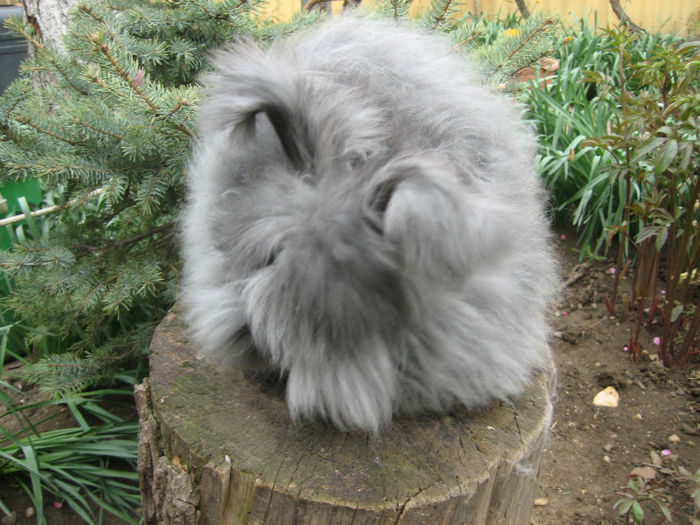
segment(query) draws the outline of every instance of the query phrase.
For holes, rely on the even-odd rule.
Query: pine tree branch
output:
[[[124,137],[115,133],[110,132],[106,130],[100,128],[76,117],[72,120],[76,123],[80,125],[102,134],[115,138],[119,140],[124,140]]]
[[[76,322],[80,314],[84,311],[87,304],[91,296],[111,282],[117,279],[117,274],[99,281],[92,289],[90,289],[84,296],[76,305],[74,309],[74,313],[69,324],[72,324]],[[96,325],[102,324],[100,321]],[[100,320],[104,319],[104,315]]]
[[[54,60],[50,60],[51,67],[28,67],[27,70],[39,73],[43,72],[48,73],[58,72],[61,77],[68,85],[71,88],[75,91],[80,95],[85,96],[90,94],[75,84],[61,66]]]
[[[390,4],[392,9],[392,15],[394,20],[400,20],[402,17],[400,6],[400,0],[390,0]]]
[[[95,74],[94,74],[89,77],[90,81],[98,85],[106,91],[108,91],[112,93],[116,96],[120,96],[120,93],[118,92],[112,87],[106,84],[100,77]]]
[[[44,134],[51,137],[55,139],[66,143],[72,146],[77,146],[79,143],[71,140],[65,137],[59,135],[43,128],[37,124],[32,121],[29,117],[19,116],[14,118],[18,122],[28,125],[33,128],[40,133]]]
[[[526,48],[537,35],[556,23],[551,17],[545,20],[533,31],[525,38],[512,50],[508,54],[494,69],[494,73],[500,70],[511,61],[513,57]],[[536,58],[541,58],[541,56]]]
[[[186,100],[179,100],[174,109],[167,115],[166,119],[169,119],[178,112],[187,106],[188,101]],[[189,129],[188,131],[188,135],[192,137],[193,136],[189,133]]]
[[[76,85],[67,74],[62,67],[60,67],[56,61],[52,60],[52,63],[55,69],[69,86],[80,95],[86,96],[90,94]]]
[[[29,366],[24,370],[23,377],[28,381],[35,384],[40,384],[42,390],[54,393],[79,391],[85,387],[87,383],[93,383],[104,375],[105,366],[98,362],[92,363],[87,359],[74,355],[55,355],[43,359]]]
[[[116,60],[112,53],[111,53],[107,44],[101,44],[98,49],[109,61],[111,63],[115,70],[122,78],[139,96],[148,106],[154,114],[158,114],[158,107],[153,102],[140,88],[133,80],[128,72],[124,70]]]
[[[148,106],[153,114],[158,115],[158,106],[145,94],[127,71],[122,68],[110,51],[108,44],[101,44],[98,49],[109,61],[122,79],[131,87]],[[165,120],[169,125],[191,138],[194,138],[194,134],[188,129],[178,124],[171,122],[168,116]]]
[[[220,16],[215,14],[209,9],[205,6],[200,4],[200,3],[195,0],[190,0],[190,3],[196,6],[207,14],[212,18],[220,18]]]
[[[11,28],[19,33],[27,40],[37,53],[41,53],[42,52],[50,56],[49,61],[55,71],[57,71],[68,85],[77,92],[82,95],[86,95],[89,94],[75,85],[68,75],[53,56],[52,52],[47,47],[42,41],[37,39],[22,25],[10,24]],[[51,71],[50,69],[46,68],[45,71]]]
[[[217,14],[196,0],[189,0],[191,4],[196,6],[203,11],[213,19],[227,22],[229,25],[233,25],[230,19],[230,15],[227,13],[221,13]],[[236,8],[240,7],[245,1],[239,3]]]
[[[466,46],[471,42],[475,40],[480,36],[478,33],[474,32],[469,36],[460,40],[460,41],[455,44],[455,47],[458,49],[464,48]]]
[[[16,99],[7,111],[6,114],[6,118],[9,118],[14,111],[20,104],[22,98],[27,94],[31,92],[31,86],[26,86],[16,98]]]
[[[45,49],[45,45],[41,41],[36,39],[32,33],[26,29],[25,25],[21,23],[16,24],[11,18],[7,25],[13,30],[17,32],[25,39],[36,49]]]
[[[452,0],[447,0],[444,5],[442,9],[434,19],[433,25],[431,31],[434,32],[440,25],[446,17],[452,4]]]
[[[162,232],[170,229],[174,227],[174,222],[170,222],[166,224],[155,228],[147,232],[142,233],[133,237],[115,242],[103,249],[103,252],[109,252],[121,249],[125,247]]]
[[[12,131],[10,127],[3,123],[0,123],[0,132],[1,132],[12,141],[16,143],[16,144],[20,144],[21,142],[20,138]]]
[[[396,0],[391,0],[391,4],[393,12],[393,16],[394,20],[399,20],[399,12],[398,5]]]
[[[27,86],[16,96],[16,98],[8,109],[5,114],[5,118],[9,119],[20,104],[25,95],[31,91],[31,87]],[[4,135],[17,144],[21,143],[20,137],[13,132],[9,125],[5,124],[7,123],[0,122],[0,130]]]
[[[548,52],[543,52],[535,56],[516,71],[516,76],[520,72],[527,68],[532,67],[539,61],[546,56]],[[541,66],[540,73],[541,75],[544,70],[544,66]],[[558,64],[557,67],[558,70]]]
[[[19,164],[12,164],[13,171],[33,170],[32,171],[47,175],[53,175],[54,173],[66,170],[71,171],[89,171],[102,174],[102,175],[109,176],[113,174],[113,171],[95,168],[86,166],[66,164],[48,168],[44,165],[36,163],[32,164],[21,163]]]
[[[105,25],[106,23],[105,19],[96,14],[89,6],[83,3],[78,6],[78,11],[82,12],[88,15],[96,21],[100,23],[101,25]]]

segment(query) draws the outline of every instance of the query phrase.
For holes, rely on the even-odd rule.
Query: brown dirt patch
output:
[[[645,350],[638,364],[631,363],[624,349],[629,338],[629,328],[625,320],[609,318],[603,299],[612,291],[613,277],[609,270],[611,263],[599,262],[579,264],[572,240],[561,240],[564,279],[573,282],[564,289],[553,317],[553,348],[558,371],[558,389],[550,440],[540,470],[540,497],[545,504],[534,507],[531,519],[532,525],[584,524],[588,525],[625,523],[611,507],[620,497],[616,492],[626,485],[634,468],[649,465],[661,458],[661,466],[653,467],[657,477],[651,485],[668,498],[674,524],[692,524],[693,507],[689,497],[690,484],[681,482],[674,473],[680,464],[692,472],[700,467],[700,369],[697,358],[688,371],[669,371],[659,364],[653,339],[659,332],[645,333]],[[620,400],[617,408],[595,407],[592,401],[597,392],[611,385],[619,392]],[[653,505],[645,504],[646,524],[664,523],[659,512],[651,512]],[[670,450],[673,454],[663,457],[662,450]],[[629,284],[622,281],[623,289]]]

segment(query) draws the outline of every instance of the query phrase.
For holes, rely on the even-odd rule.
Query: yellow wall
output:
[[[674,33],[689,34],[692,30],[693,20],[696,25],[700,19],[700,0],[620,0],[620,4],[633,22],[652,32],[660,30],[664,33]],[[526,0],[527,7],[532,11],[542,10],[557,13],[563,17],[565,21],[573,22],[577,18],[587,17],[591,25],[594,21],[593,13],[597,13],[597,21],[598,27],[605,27],[618,24],[618,19],[610,7],[609,0]],[[502,13],[516,11],[515,1],[509,0],[465,0],[467,8],[474,11],[483,11],[492,16],[500,12]],[[700,27],[695,27],[694,35],[700,34]]]
[[[660,30],[664,33],[700,35],[700,0],[620,0],[622,7],[633,22],[652,32]],[[540,10],[553,12],[561,15],[565,22],[572,23],[578,18],[586,17],[592,25],[594,21],[594,12],[597,13],[597,27],[605,27],[618,24],[618,19],[610,7],[609,0],[525,0],[531,12]],[[485,12],[490,16],[517,11],[514,0],[461,0],[464,10],[478,13]],[[279,21],[289,20],[300,8],[301,0],[268,0],[269,5],[263,10],[264,16]],[[415,14],[429,5],[431,0],[414,0],[410,13]],[[342,9],[342,0],[332,0],[333,12]],[[373,0],[364,0],[365,5],[371,4]]]
[[[267,0],[260,9],[261,15],[263,18],[279,22],[286,21],[292,18],[296,12],[300,10],[300,0]]]

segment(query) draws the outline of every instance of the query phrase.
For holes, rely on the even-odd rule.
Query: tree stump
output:
[[[322,423],[295,425],[290,420],[282,392],[197,356],[197,349],[187,338],[178,312],[175,308],[158,327],[151,343],[150,377],[135,389],[140,416],[139,471],[145,520],[149,524],[349,524],[479,524],[510,525],[527,524],[536,490],[538,466],[552,412],[553,367],[534,376],[530,389],[510,403],[496,403],[482,411],[457,411],[448,416],[427,416],[415,419],[399,419],[377,436],[341,433]]]

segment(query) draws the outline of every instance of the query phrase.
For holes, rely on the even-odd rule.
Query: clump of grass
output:
[[[622,222],[625,214],[626,193],[628,188],[633,201],[641,196],[641,190],[637,184],[626,186],[624,181],[612,177],[606,168],[621,159],[620,151],[585,142],[590,138],[603,137],[610,133],[610,124],[620,116],[620,105],[589,82],[589,72],[594,71],[606,78],[612,89],[619,89],[621,65],[619,56],[610,46],[610,37],[605,34],[598,34],[581,19],[577,28],[564,32],[551,54],[560,61],[560,68],[545,86],[533,82],[531,89],[522,92],[522,98],[538,133],[539,150],[537,167],[552,195],[554,210],[560,223],[573,224],[579,232],[579,246],[582,257],[598,256],[607,252],[606,233],[608,227]],[[662,37],[644,33],[628,51],[633,61],[643,60]]]
[[[0,480],[15,479],[28,494],[36,511],[37,524],[47,524],[44,512],[45,503],[49,494],[56,501],[64,502],[88,524],[101,523],[103,512],[108,512],[129,523],[139,523],[135,512],[140,504],[136,467],[138,423],[126,421],[102,407],[100,401],[107,397],[132,395],[130,390],[118,389],[95,391],[89,393],[66,395],[58,399],[20,405],[14,402],[11,393],[21,394],[6,381],[0,378],[0,405],[5,409],[0,415]],[[76,426],[41,432],[37,428],[64,411],[70,413],[76,421]],[[30,414],[40,408],[49,408],[48,416],[36,422],[30,418]],[[0,500],[0,511],[10,514],[7,506]],[[15,420],[12,433],[6,429],[10,420]]]

